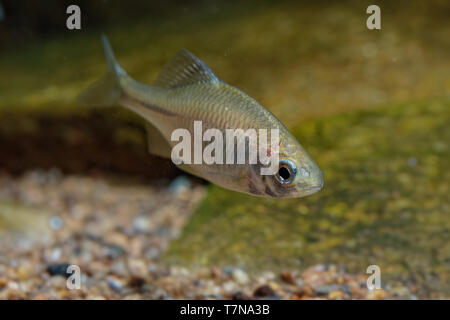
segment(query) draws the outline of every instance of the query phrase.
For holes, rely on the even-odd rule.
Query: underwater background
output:
[[[239,291],[243,296],[353,298],[450,298],[450,224],[449,174],[450,153],[450,3],[446,1],[160,1],[45,1],[0,1],[0,237],[0,298],[164,298],[235,297]],[[285,123],[324,172],[324,189],[310,197],[295,199],[262,199],[228,191],[181,172],[168,160],[147,154],[143,121],[124,109],[90,109],[77,104],[76,97],[106,70],[100,36],[102,32],[108,37],[122,66],[134,79],[151,84],[167,61],[181,48],[187,48],[208,64],[218,77],[252,95]],[[63,289],[59,269],[74,263],[86,271],[85,288],[79,294]],[[358,292],[365,283],[367,266],[380,266],[384,294]],[[66,6],[77,3],[81,9],[81,30],[66,29]],[[373,3],[381,7],[381,30],[366,29],[367,7]],[[261,285],[266,285],[273,291],[260,293]]]

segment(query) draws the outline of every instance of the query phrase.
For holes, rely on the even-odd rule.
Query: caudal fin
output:
[[[102,41],[107,64],[107,72],[101,79],[95,82],[82,93],[78,98],[79,102],[88,106],[112,106],[116,105],[121,93],[120,80],[119,82],[120,76],[126,75],[125,71],[121,68],[116,59],[106,36],[102,34]]]

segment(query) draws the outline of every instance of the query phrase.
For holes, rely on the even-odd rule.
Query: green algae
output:
[[[0,201],[0,241],[4,241],[6,237],[19,238],[23,238],[38,242],[50,240],[51,236],[51,230],[48,224],[49,219],[52,214],[50,212],[40,209],[33,208],[19,203],[5,202]]]
[[[343,264],[353,271],[363,273],[370,264],[380,265],[383,274],[399,279],[423,278],[423,282],[432,287],[449,289],[448,278],[450,263],[449,173],[450,153],[447,145],[450,140],[450,99],[402,104],[373,111],[361,111],[308,121],[292,130],[324,172],[325,189],[309,197],[297,199],[263,199],[235,193],[212,185],[206,198],[194,214],[180,238],[173,243],[166,256],[166,261],[193,267],[207,265],[238,265],[253,269],[278,269],[304,267],[318,263],[330,263]]]

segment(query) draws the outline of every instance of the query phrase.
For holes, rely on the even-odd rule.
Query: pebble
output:
[[[249,278],[247,274],[247,273],[240,269],[234,269],[231,274],[233,279],[238,283],[243,285],[248,283],[249,282]]]
[[[336,290],[332,291],[328,294],[328,299],[334,300],[339,299],[341,299],[345,297],[345,295],[342,291]]]
[[[153,226],[149,217],[145,216],[139,216],[135,218],[132,223],[134,228],[136,232],[148,232],[152,230],[153,228]]]
[[[10,281],[7,283],[7,287],[12,290],[19,290],[20,286],[18,285],[20,284],[15,281]]]
[[[111,259],[116,259],[126,254],[126,250],[121,246],[116,244],[105,244],[103,249],[103,253],[105,257],[107,257]]]
[[[298,288],[302,288],[305,284],[303,279],[299,277],[300,278],[296,278],[295,280],[295,284]]]
[[[211,277],[214,278],[220,278],[222,275],[222,269],[217,267],[213,267],[211,270]]]
[[[28,266],[22,265],[17,268],[17,275],[19,279],[23,281],[23,280],[27,280],[31,275],[31,268]]]
[[[230,293],[228,292],[232,292],[236,289],[236,285],[235,283],[231,281],[226,281],[228,282],[225,282],[222,286],[225,292]]]
[[[189,179],[185,176],[180,176],[176,178],[170,183],[169,190],[170,192],[176,196],[177,196],[190,190],[190,183]]]
[[[255,297],[264,297],[275,296],[276,294],[276,293],[272,288],[271,286],[267,285],[263,285],[259,287],[253,293]]]
[[[117,275],[122,276],[124,277],[128,275],[128,271],[123,260],[117,260],[119,261],[115,261],[110,267],[111,272],[112,272]]]
[[[385,291],[382,289],[375,289],[373,290],[369,290],[368,294],[367,295],[367,299],[376,300],[378,300],[385,299],[387,295]]]
[[[293,276],[292,272],[287,271],[280,274],[280,279],[286,283],[294,285],[296,283],[295,280],[294,276]]]
[[[315,291],[317,295],[326,295],[333,291],[339,290],[341,286],[333,284],[335,285],[328,285],[322,286],[315,288]]]
[[[61,218],[57,216],[52,216],[49,220],[49,224],[50,228],[56,231],[57,230],[61,229],[63,225],[63,222]]]
[[[140,259],[128,259],[128,267],[131,275],[136,278],[144,279],[148,277],[149,275],[149,271],[147,267],[147,265],[145,261]]]
[[[124,285],[122,280],[116,277],[115,277],[109,276],[111,277],[107,277],[106,282],[107,280],[108,285],[111,289],[115,291],[119,291],[122,290],[123,286]]]
[[[317,264],[319,265],[314,266],[314,270],[318,272],[322,272],[327,270],[328,267],[326,265],[322,264]]]
[[[232,297],[232,300],[254,300],[256,299],[240,291],[238,291],[234,293]]]
[[[129,279],[128,284],[128,286],[132,287],[139,288],[143,287],[146,282],[145,279],[137,276],[133,276]]]
[[[47,267],[47,271],[51,276],[55,276],[60,275],[66,277],[70,276],[69,275],[67,272],[67,270],[69,266],[69,264],[65,263],[60,263],[58,264],[52,264]]]

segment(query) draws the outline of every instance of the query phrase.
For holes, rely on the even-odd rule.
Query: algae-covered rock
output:
[[[382,273],[408,278],[412,274],[432,287],[442,285],[449,268],[450,252],[449,180],[450,100],[411,103],[372,111],[350,113],[307,122],[294,129],[294,133],[310,153],[324,172],[324,189],[315,195],[298,199],[265,199],[239,194],[212,185],[207,197],[194,214],[181,237],[173,243],[165,260],[191,266],[206,265],[238,265],[256,269],[302,267],[316,263],[343,263],[351,269],[364,273],[370,264],[379,265]]]
[[[34,242],[42,243],[50,240],[52,235],[52,231],[49,225],[49,220],[52,216],[50,212],[45,210],[33,208],[16,203],[4,202],[0,202],[0,242],[4,246],[12,241],[15,247],[23,243]]]

